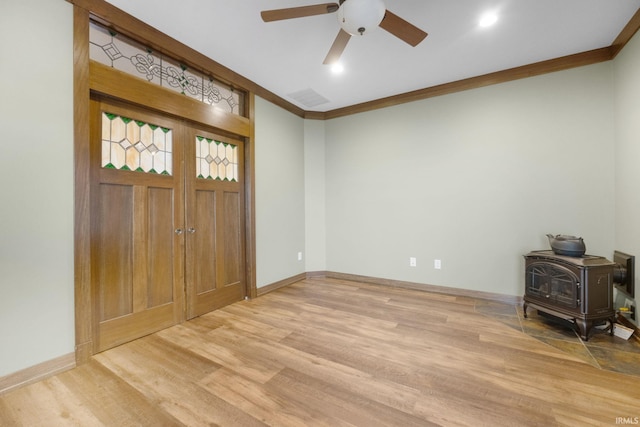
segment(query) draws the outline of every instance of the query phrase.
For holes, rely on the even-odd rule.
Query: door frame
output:
[[[215,62],[105,2],[100,0],[67,0],[73,3],[73,58],[74,92],[73,96],[74,158],[74,273],[76,365],[88,362],[93,354],[93,302],[97,296],[92,294],[91,277],[91,229],[90,158],[89,154],[90,138],[90,97],[92,92],[124,101],[214,128],[219,132],[244,141],[245,227],[245,297],[252,298],[257,297],[256,276],[255,214],[255,141],[254,119],[255,97],[254,92],[242,87],[243,79]],[[92,18],[169,56],[177,58],[194,67],[221,77],[222,81],[238,83],[231,85],[245,93],[245,109],[243,116],[227,113],[200,102],[90,60],[89,55],[89,23]]]

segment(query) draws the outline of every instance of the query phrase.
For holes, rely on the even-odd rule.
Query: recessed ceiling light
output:
[[[479,21],[479,25],[482,27],[487,27],[491,26],[497,22],[498,18],[496,14],[492,12],[488,13],[486,13],[482,15]]]
[[[337,62],[333,64],[332,63],[331,70],[334,74],[338,74],[343,72],[344,70],[344,68],[342,64]]]

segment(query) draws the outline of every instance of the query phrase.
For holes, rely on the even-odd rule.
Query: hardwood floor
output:
[[[481,302],[474,299],[332,279],[314,278],[295,283],[250,301],[243,301],[97,355],[85,365],[0,396],[0,426],[181,426],[432,426],[561,426],[616,425],[640,416],[640,377],[603,370],[536,339],[476,309]]]

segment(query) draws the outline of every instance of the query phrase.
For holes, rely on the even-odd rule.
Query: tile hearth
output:
[[[475,311],[494,318],[541,341],[576,357],[598,368],[626,374],[640,376],[640,343],[634,335],[628,340],[614,336],[610,336],[607,332],[596,330],[587,342],[582,340],[569,322],[538,314],[537,310],[532,309],[528,310],[528,318],[524,318],[522,306],[477,299],[475,305]]]

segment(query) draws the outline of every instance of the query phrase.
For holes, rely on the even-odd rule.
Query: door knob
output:
[[[190,234],[192,234],[196,232],[196,229],[192,227],[187,230]]]
[[[177,228],[176,230],[175,228],[175,232],[177,235],[181,235],[183,233],[183,229],[179,228]]]

